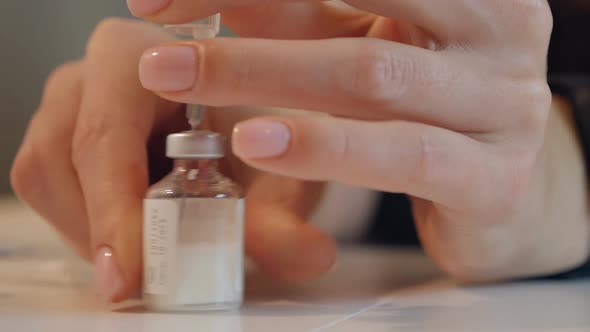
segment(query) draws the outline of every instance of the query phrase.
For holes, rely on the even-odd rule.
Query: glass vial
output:
[[[218,160],[224,156],[223,138],[216,133],[194,130],[167,136],[167,157],[174,159],[174,169],[148,191],[144,204],[144,302],[149,309],[157,311],[190,311],[235,309],[240,307],[243,301],[244,257],[244,199],[240,187],[218,171]]]

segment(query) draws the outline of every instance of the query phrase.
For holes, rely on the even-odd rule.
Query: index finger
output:
[[[141,244],[142,200],[148,184],[148,167],[146,144],[158,114],[175,107],[175,104],[163,101],[141,87],[137,75],[137,62],[144,49],[159,43],[167,41],[171,38],[163,32],[139,22],[117,20],[104,23],[96,30],[88,47],[85,88],[72,145],[72,159],[85,197],[90,229],[92,254],[95,258],[97,285],[103,296],[110,301],[123,300],[139,287],[141,278]],[[127,36],[128,43],[119,43],[120,35]]]

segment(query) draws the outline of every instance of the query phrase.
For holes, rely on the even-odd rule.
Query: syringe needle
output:
[[[216,14],[206,18],[197,20],[186,24],[181,24],[165,25],[164,28],[174,34],[181,38],[202,39],[215,38],[220,32],[220,14]],[[203,120],[204,114],[206,107],[202,105],[196,105],[188,104],[186,107],[186,117],[193,131],[196,130]]]
[[[205,109],[205,106],[201,105],[189,104],[187,106],[186,113],[186,117],[190,125],[192,130],[196,130],[198,126],[202,123]]]

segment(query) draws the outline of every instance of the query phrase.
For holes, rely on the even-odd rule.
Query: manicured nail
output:
[[[164,9],[173,1],[171,0],[127,0],[127,4],[129,9],[134,16],[139,17],[151,16]]]
[[[288,149],[291,138],[291,134],[288,126],[281,122],[265,120],[251,120],[239,124],[234,128],[233,141],[233,149],[235,154],[243,158],[250,159],[261,159],[278,157],[285,153]]]
[[[167,92],[182,91],[190,89],[195,83],[197,75],[197,56],[194,48],[187,46],[166,46],[151,49],[145,52],[140,61],[139,70],[140,81],[144,87],[149,90],[161,92]]]
[[[124,284],[122,276],[111,248],[107,247],[101,247],[98,251],[95,260],[96,286],[99,293],[107,302],[112,302],[115,297],[122,291]]]

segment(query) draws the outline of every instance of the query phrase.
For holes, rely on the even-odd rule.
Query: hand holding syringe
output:
[[[247,250],[260,269],[275,277],[304,280],[328,271],[337,256],[333,239],[308,220],[316,208],[324,205],[321,183],[342,182],[372,191],[403,193],[414,200],[413,213],[419,227],[423,244],[445,270],[465,279],[508,280],[568,269],[587,255],[587,220],[582,217],[589,204],[584,198],[584,163],[575,144],[576,132],[566,120],[567,107],[551,113],[546,79],[551,10],[535,1],[482,0],[458,1],[356,1],[359,10],[334,10],[321,1],[287,2],[243,1],[166,1],[128,0],[135,15],[157,22],[187,22],[207,11],[228,12],[227,23],[240,38],[173,43],[161,31],[139,21],[109,20],[101,24],[88,43],[90,52],[81,61],[59,68],[48,82],[42,105],[28,131],[11,173],[15,191],[84,255],[95,262],[100,292],[111,301],[120,301],[135,293],[141,282],[140,202],[147,183],[170,164],[163,158],[152,158],[162,134],[175,130],[177,103],[254,107],[252,114],[209,113],[216,128],[233,129],[231,150],[237,158],[228,158],[227,169],[244,176],[248,194]],[[338,213],[364,223],[373,212],[373,205],[362,207],[354,204],[338,204]],[[255,106],[310,110],[334,116],[284,116]],[[496,245],[499,232],[509,241],[499,254],[485,244]],[[547,233],[558,235],[549,242],[577,250],[556,250],[545,241]],[[572,218],[550,218],[564,211],[575,212]],[[562,185],[550,187],[551,204],[547,204],[547,182]],[[563,133],[561,137],[545,137],[545,133]],[[350,218],[336,218],[340,225]],[[352,237],[364,235],[350,231]]]
[[[216,14],[206,18],[194,21],[190,23],[184,24],[165,25],[164,28],[169,31],[182,38],[205,39],[215,38],[220,33],[220,14]],[[197,128],[203,120],[205,108],[205,105],[187,104],[186,115],[188,122],[193,130]]]

